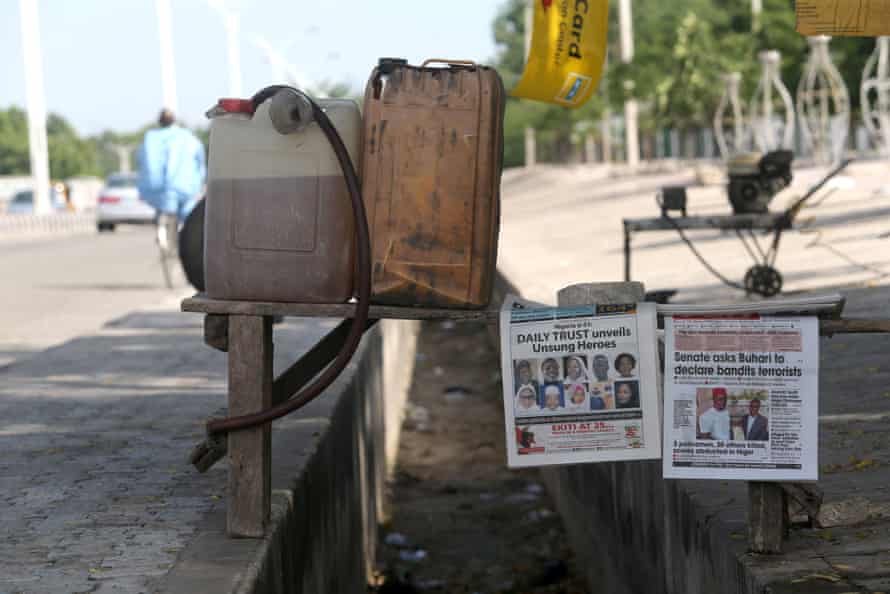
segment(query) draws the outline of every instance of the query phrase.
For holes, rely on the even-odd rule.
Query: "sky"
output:
[[[242,87],[246,96],[275,81],[275,71],[253,41],[256,35],[282,50],[289,62],[310,81],[348,82],[359,95],[379,56],[403,57],[416,64],[429,57],[461,58],[490,63],[495,54],[491,23],[502,0],[450,0],[444,3],[420,0],[222,0],[225,5],[241,14],[241,53]],[[84,136],[107,130],[132,131],[155,119],[162,103],[159,40],[154,0],[37,0],[47,110],[62,115]],[[220,97],[229,95],[225,29],[217,12],[204,0],[172,0],[173,36],[179,119],[190,125],[205,125],[204,113]],[[24,107],[25,87],[20,30],[19,0],[0,0],[0,55],[7,56],[0,71],[0,110],[13,105]]]

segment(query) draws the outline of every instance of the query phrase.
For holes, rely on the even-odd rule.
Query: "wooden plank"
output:
[[[336,358],[351,327],[351,320],[345,320],[325,336],[298,360],[276,378],[273,385],[272,401],[274,406],[286,401],[319,373],[323,369]],[[366,331],[378,322],[376,320],[369,320],[366,326]]]
[[[231,537],[263,538],[270,512],[271,494],[271,426],[265,426],[233,432],[228,434],[229,468],[227,519],[227,532]],[[272,406],[273,366],[272,319],[268,317],[234,315],[229,317],[229,387],[228,404],[229,414],[233,416],[257,412]]]
[[[723,215],[672,217],[673,223],[665,217],[657,217],[637,219],[624,219],[623,224],[626,231],[636,232],[645,231],[674,230],[678,227],[685,230],[692,229],[753,229],[772,230],[785,219],[784,213]]]
[[[181,305],[182,311],[210,314],[222,316],[231,315],[288,316],[301,317],[348,318],[353,317],[355,305],[351,304],[310,304],[234,301],[208,299],[201,294],[183,300]],[[496,322],[499,314],[498,309],[473,310],[445,309],[429,309],[371,305],[369,319],[448,319],[458,321],[477,321]],[[820,319],[820,332],[824,335],[847,333],[890,333],[890,319],[856,319],[838,320]],[[218,319],[212,322],[208,318],[205,322],[205,341],[212,339],[214,343],[207,343],[215,348],[222,346],[222,322]],[[212,336],[208,338],[208,323],[216,325],[212,330]]]
[[[219,314],[206,314],[204,320],[204,343],[217,350],[224,352],[228,352],[228,316]]]
[[[839,320],[819,320],[820,334],[829,336],[834,334],[851,333],[890,333],[890,320],[886,319],[843,319]]]
[[[305,317],[350,318],[354,316],[356,304],[313,304],[240,301],[210,299],[201,294],[182,300],[181,311],[198,313],[258,316],[284,316]],[[433,309],[406,307],[371,305],[369,317],[373,319],[439,319],[497,321],[498,309]],[[492,304],[496,307],[500,304]]]
[[[824,492],[817,484],[811,483],[778,483],[786,495],[786,499],[790,505],[794,501],[806,514],[810,521],[815,526],[818,522],[818,517],[824,496]]]
[[[785,494],[780,484],[769,482],[752,482],[748,482],[749,502],[748,519],[749,545],[751,552],[766,554],[777,554],[782,552],[782,542],[787,530],[788,524]]]

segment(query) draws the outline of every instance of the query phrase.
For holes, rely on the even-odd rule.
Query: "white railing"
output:
[[[0,214],[0,241],[12,239],[46,235],[46,236],[75,234],[95,232],[96,228],[96,222],[95,213],[56,213],[47,215],[13,214]]]

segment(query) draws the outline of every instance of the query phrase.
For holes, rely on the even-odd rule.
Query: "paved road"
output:
[[[205,474],[199,474],[185,461],[189,451],[204,435],[203,422],[208,415],[220,416],[225,402],[226,356],[203,345],[201,316],[155,307],[124,316],[96,331],[0,370],[0,594],[139,593],[154,591],[149,582],[166,574],[203,525],[206,516],[225,504],[226,462],[222,462]],[[306,452],[293,449],[294,437],[319,432],[327,421],[319,411],[332,406],[322,397],[295,416],[277,423],[273,435],[274,459],[289,467],[276,473],[276,489],[288,482]],[[297,319],[275,327],[276,370],[280,370],[312,345],[332,323]]]
[[[622,219],[660,216],[654,195],[665,185],[688,185],[690,215],[729,214],[730,208],[722,185],[695,185],[692,170],[613,178],[606,167],[564,168],[542,166],[533,172],[514,171],[505,176],[498,265],[528,298],[544,302],[555,302],[555,290],[573,283],[622,280],[623,276]],[[886,162],[877,161],[854,163],[845,174],[849,186],[817,195],[797,217],[795,231],[784,234],[776,264],[785,281],[784,290],[792,292],[846,286],[867,286],[890,281],[890,262],[887,257],[888,239],[882,235],[890,230],[890,195],[886,190]],[[677,301],[734,300],[745,297],[742,291],[725,287],[700,264],[673,230],[635,234],[632,267],[632,279],[644,282],[648,290],[678,288]],[[734,234],[706,230],[688,232],[700,251],[723,274],[738,283],[753,262]],[[779,212],[823,176],[825,167],[796,169],[793,185],[775,198],[770,209]],[[760,243],[767,246],[772,237],[760,237]]]
[[[63,237],[56,239],[3,244],[0,248],[0,367],[30,354],[100,328],[105,322],[138,308],[173,301],[188,292],[180,273],[178,286],[171,291],[165,288],[153,236],[153,229],[149,227],[121,228],[115,233]]]

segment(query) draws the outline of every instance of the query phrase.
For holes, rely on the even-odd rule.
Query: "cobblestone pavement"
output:
[[[222,462],[202,476],[186,463],[187,452],[203,437],[203,419],[225,406],[225,355],[202,345],[201,316],[166,310],[132,314],[116,321],[97,334],[76,339],[0,371],[0,593],[146,592],[151,579],[166,574],[203,517],[224,504],[226,467]],[[297,320],[275,328],[277,366],[318,340],[322,323]]]

